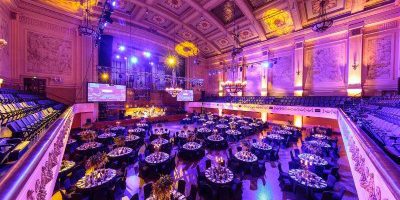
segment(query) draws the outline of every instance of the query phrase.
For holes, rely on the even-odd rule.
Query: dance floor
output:
[[[306,197],[300,196],[293,193],[281,190],[278,179],[279,174],[277,166],[278,162],[282,163],[283,171],[289,171],[288,163],[291,159],[289,151],[295,148],[300,148],[301,144],[300,142],[290,148],[282,149],[279,153],[279,160],[277,161],[266,162],[266,174],[261,178],[243,177],[243,186],[242,199],[247,200],[253,200],[302,199],[307,199]],[[199,165],[201,170],[205,170],[205,160],[209,159],[215,162],[215,156],[221,156],[227,158],[228,152],[227,150],[215,151],[210,151],[206,150],[206,155],[203,159],[197,162],[185,162],[176,158],[176,167],[172,175],[176,180],[181,179],[186,180],[186,196],[189,193],[191,184],[196,184],[196,166]],[[343,198],[347,200],[357,199],[357,194],[347,158],[345,152],[340,134],[337,135],[339,139],[338,143],[341,148],[340,151],[340,158],[338,161],[340,178],[335,187],[344,187],[346,192]],[[138,175],[139,167],[137,161],[134,165],[130,165],[128,169],[127,186],[123,196],[117,197],[117,199],[130,199],[133,194],[138,193],[143,200],[143,187],[145,183]],[[182,129],[183,125],[177,122],[164,123],[163,128],[168,128],[172,134]],[[240,143],[239,141],[235,143],[229,143],[229,144],[235,154],[236,148]],[[259,137],[258,135],[254,135],[245,139],[251,139]],[[189,125],[189,129],[192,130],[198,125]],[[144,146],[140,149],[139,153],[144,153]],[[306,137],[306,131],[303,131],[303,137]],[[177,149],[173,149],[173,153],[177,151]],[[196,199],[201,199],[198,195]]]

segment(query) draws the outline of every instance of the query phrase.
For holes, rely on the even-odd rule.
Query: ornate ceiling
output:
[[[235,18],[239,28],[239,40],[242,45],[245,45],[262,41],[308,27],[315,22],[318,16],[320,0],[117,0],[117,12],[112,16],[120,22],[132,20],[133,24],[146,28],[151,32],[155,31],[169,40],[184,41],[191,41],[197,45],[201,53],[207,57],[219,54],[231,50],[233,43],[233,39],[231,35],[233,30],[233,21]],[[389,2],[392,0],[327,0],[327,12],[330,17],[340,18],[342,16],[347,16],[353,12],[355,7],[359,8],[361,6],[353,4],[360,4],[363,9],[377,5],[382,5],[382,2]],[[81,0],[38,0],[70,12],[77,12],[79,7],[68,7],[68,4],[74,5]],[[100,6],[104,0],[98,0],[97,5]]]

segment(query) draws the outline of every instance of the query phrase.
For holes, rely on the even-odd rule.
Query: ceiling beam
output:
[[[265,33],[264,29],[255,17],[250,7],[247,2],[244,1],[246,0],[234,0],[237,5],[241,11],[242,11],[245,16],[251,23],[255,29],[261,41],[265,41],[267,39]]]
[[[207,43],[212,49],[218,53],[222,53],[221,52],[217,47],[217,46],[208,40],[208,38],[207,38],[192,28],[185,24],[181,22],[181,20],[174,17],[169,14],[168,15],[168,11],[155,7],[154,6],[144,2],[141,0],[132,0],[130,1],[144,8],[148,9],[148,10],[158,14],[163,17],[184,28],[195,34],[195,36],[201,39]]]
[[[296,0],[288,0],[288,5],[292,18],[294,26],[295,31],[299,30],[303,28],[302,26],[300,14],[298,4]]]
[[[209,11],[204,8],[198,3],[194,0],[186,0],[185,2],[187,3],[193,8],[207,19],[213,24],[216,25],[219,30],[225,35],[227,35],[227,40],[234,44],[234,42],[233,37],[228,37],[230,34],[221,22],[217,20],[214,16],[211,15]]]

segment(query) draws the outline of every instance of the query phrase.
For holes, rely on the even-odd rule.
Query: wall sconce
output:
[[[0,49],[3,49],[6,45],[7,47],[7,41],[4,39],[0,39]]]
[[[4,79],[0,78],[0,88],[1,88],[4,81]]]
[[[358,66],[359,68],[359,63],[358,65],[355,61],[354,64],[352,66],[353,70],[357,70]]]

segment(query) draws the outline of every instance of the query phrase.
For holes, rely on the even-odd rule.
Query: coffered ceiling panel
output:
[[[251,6],[253,10],[255,10],[259,8],[268,4],[269,3],[273,2],[275,0],[247,0]]]
[[[224,25],[228,25],[229,24],[235,20],[240,18],[244,16],[244,14],[243,13],[233,1],[227,0],[211,10],[211,11]]]
[[[178,16],[182,16],[185,12],[187,12],[192,9],[191,8],[184,0],[157,0],[157,4],[162,7],[172,12],[173,13]]]
[[[317,20],[320,12],[320,0],[117,0],[116,12],[111,17],[119,24],[128,24],[149,32],[149,39],[155,34],[162,36],[169,42],[173,41],[178,42],[186,40],[194,42],[199,48],[202,55],[211,56],[230,51],[233,46],[233,23],[235,19],[237,23],[240,44],[244,45],[265,40],[283,35],[309,27]],[[328,17],[338,19],[352,14],[352,8],[356,7],[369,8],[385,5],[394,1],[392,0],[326,0]],[[40,2],[54,7],[55,9],[81,16],[85,4],[80,4],[88,1],[97,17],[105,0],[14,0],[18,2]]]
[[[147,12],[144,17],[145,20],[151,24],[156,25],[156,26],[161,28],[165,30],[166,29],[171,25],[172,25],[172,22],[166,18],[162,16],[157,13],[151,12]]]

